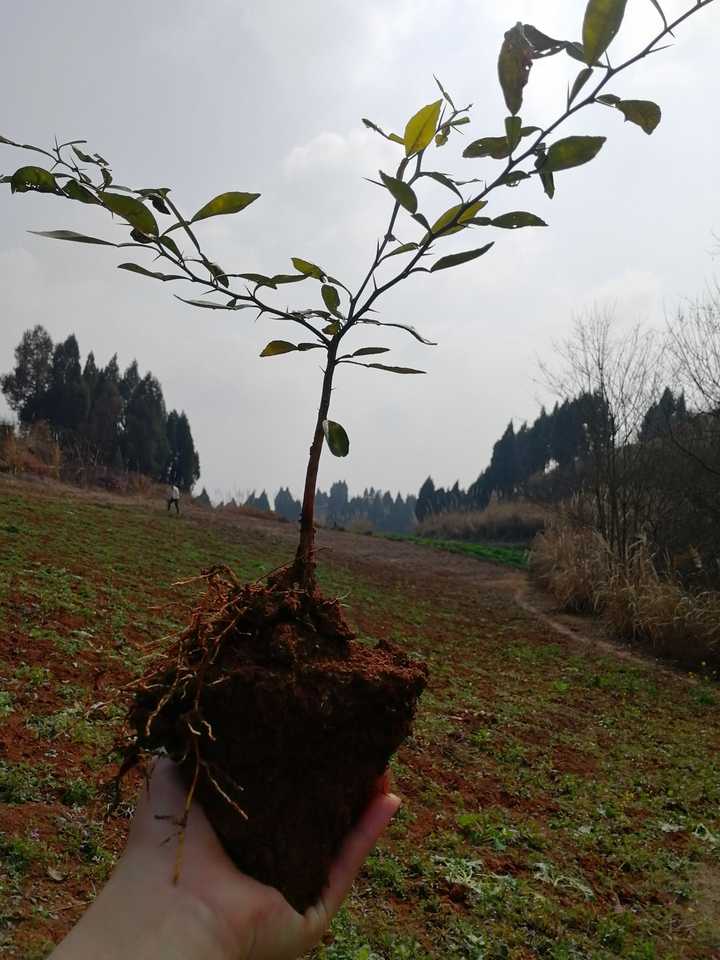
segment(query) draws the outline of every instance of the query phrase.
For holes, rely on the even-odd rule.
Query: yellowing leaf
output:
[[[293,256],[292,260],[292,264],[299,273],[312,277],[319,280],[324,281],[326,276],[323,270],[315,264]],[[273,278],[276,283],[278,278]]]
[[[589,65],[595,64],[607,49],[619,30],[623,20],[628,0],[589,0],[587,5],[584,19],[582,40],[585,62]]]
[[[635,123],[643,129],[647,134],[651,134],[660,122],[662,114],[659,106],[655,103],[651,101],[633,100],[623,100],[616,104],[616,108],[623,113],[625,120]]]
[[[405,152],[408,157],[426,148],[432,141],[437,129],[442,99],[425,106],[414,115],[408,122],[406,126],[404,136]]]
[[[450,208],[442,214],[432,226],[430,232],[434,235],[442,234],[447,236],[460,230],[467,226],[467,221],[471,220],[479,211],[487,205],[487,201],[480,200],[470,204],[459,204]],[[447,224],[456,221],[453,226],[446,229]]]
[[[215,197],[200,209],[192,218],[192,223],[214,216],[232,214],[243,210],[261,195],[257,193],[235,192],[226,192]]]
[[[519,23],[505,34],[498,62],[498,74],[506,104],[512,115],[517,115],[522,105],[523,91],[528,81],[533,60],[533,50],[525,36],[522,23]]]
[[[280,340],[275,340],[269,342],[261,353],[260,357],[268,357],[280,355],[297,350],[297,346],[289,342]]]

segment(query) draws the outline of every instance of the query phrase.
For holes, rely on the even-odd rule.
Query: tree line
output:
[[[190,491],[200,475],[200,464],[186,412],[167,411],[160,382],[149,372],[141,375],[136,359],[121,373],[115,354],[104,367],[98,367],[93,351],[89,352],[83,365],[77,338],[73,333],[56,345],[43,325],[25,331],[15,350],[15,367],[0,377],[0,387],[23,432],[42,422],[47,424],[61,449],[64,461],[74,464],[86,472],[105,468],[111,471],[130,471],[146,475],[158,481],[176,484],[185,491]]]
[[[640,538],[658,558],[680,558],[690,572],[703,569],[705,579],[720,579],[720,289],[714,289],[674,319],[663,333],[636,326],[623,331],[609,312],[598,311],[577,320],[570,335],[556,347],[555,370],[545,369],[546,381],[559,398],[550,412],[543,407],[533,423],[509,424],[493,447],[490,463],[465,491],[457,483],[451,488],[436,487],[429,476],[419,491],[416,509],[418,520],[451,511],[483,510],[492,499],[504,501],[522,498],[563,507],[573,514],[577,523],[598,532],[621,563],[628,558]]]
[[[416,497],[410,494],[405,498],[398,492],[395,497],[388,491],[377,490],[372,487],[365,489],[362,495],[350,496],[347,483],[342,481],[333,483],[328,493],[317,489],[315,517],[323,526],[348,528],[360,526],[380,532],[407,533],[412,532],[416,525]],[[288,487],[282,487],[275,496],[273,508],[264,489],[258,496],[254,490],[244,501],[243,506],[263,511],[273,511],[292,523],[300,520],[301,502],[293,496]]]

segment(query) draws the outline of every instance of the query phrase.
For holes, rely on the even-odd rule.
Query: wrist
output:
[[[142,858],[126,854],[118,864],[111,879],[73,930],[52,954],[51,960],[172,960],[244,960],[249,953],[206,903],[179,883],[174,885],[170,875],[156,870]]]

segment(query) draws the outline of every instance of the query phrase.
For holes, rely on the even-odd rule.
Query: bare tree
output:
[[[660,396],[664,383],[664,346],[656,331],[635,324],[627,331],[620,330],[612,307],[596,307],[587,314],[576,316],[570,336],[555,345],[557,363],[540,365],[548,385],[560,398],[581,397],[587,454],[587,460],[581,471],[581,484],[592,499],[595,525],[618,555],[624,558],[632,541],[642,530],[650,515],[649,491],[643,477],[644,449],[637,439],[646,411]]]
[[[669,434],[677,447],[713,478],[720,478],[720,285],[716,281],[703,296],[691,302],[685,310],[681,310],[667,325],[667,346],[672,362],[674,379],[684,390],[688,406],[692,414],[680,429],[670,429]],[[714,483],[714,500],[720,493]]]

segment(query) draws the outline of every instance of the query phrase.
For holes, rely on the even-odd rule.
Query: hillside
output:
[[[559,625],[543,613],[522,572],[404,542],[323,530],[319,538],[322,585],[343,598],[362,637],[388,637],[428,659],[432,673],[413,736],[392,764],[397,789],[406,802],[384,841],[371,859],[319,956],[329,960],[420,960],[451,957],[492,960],[713,957],[720,948],[720,695],[716,688],[615,649],[568,617]],[[107,821],[98,784],[113,771],[113,747],[122,733],[121,687],[140,673],[159,644],[181,624],[203,584],[193,580],[202,568],[225,561],[243,578],[258,578],[291,556],[294,525],[190,508],[178,519],[165,513],[165,504],[0,478],[0,951],[4,957],[39,960],[72,924],[107,875],[127,831],[128,802]]]

